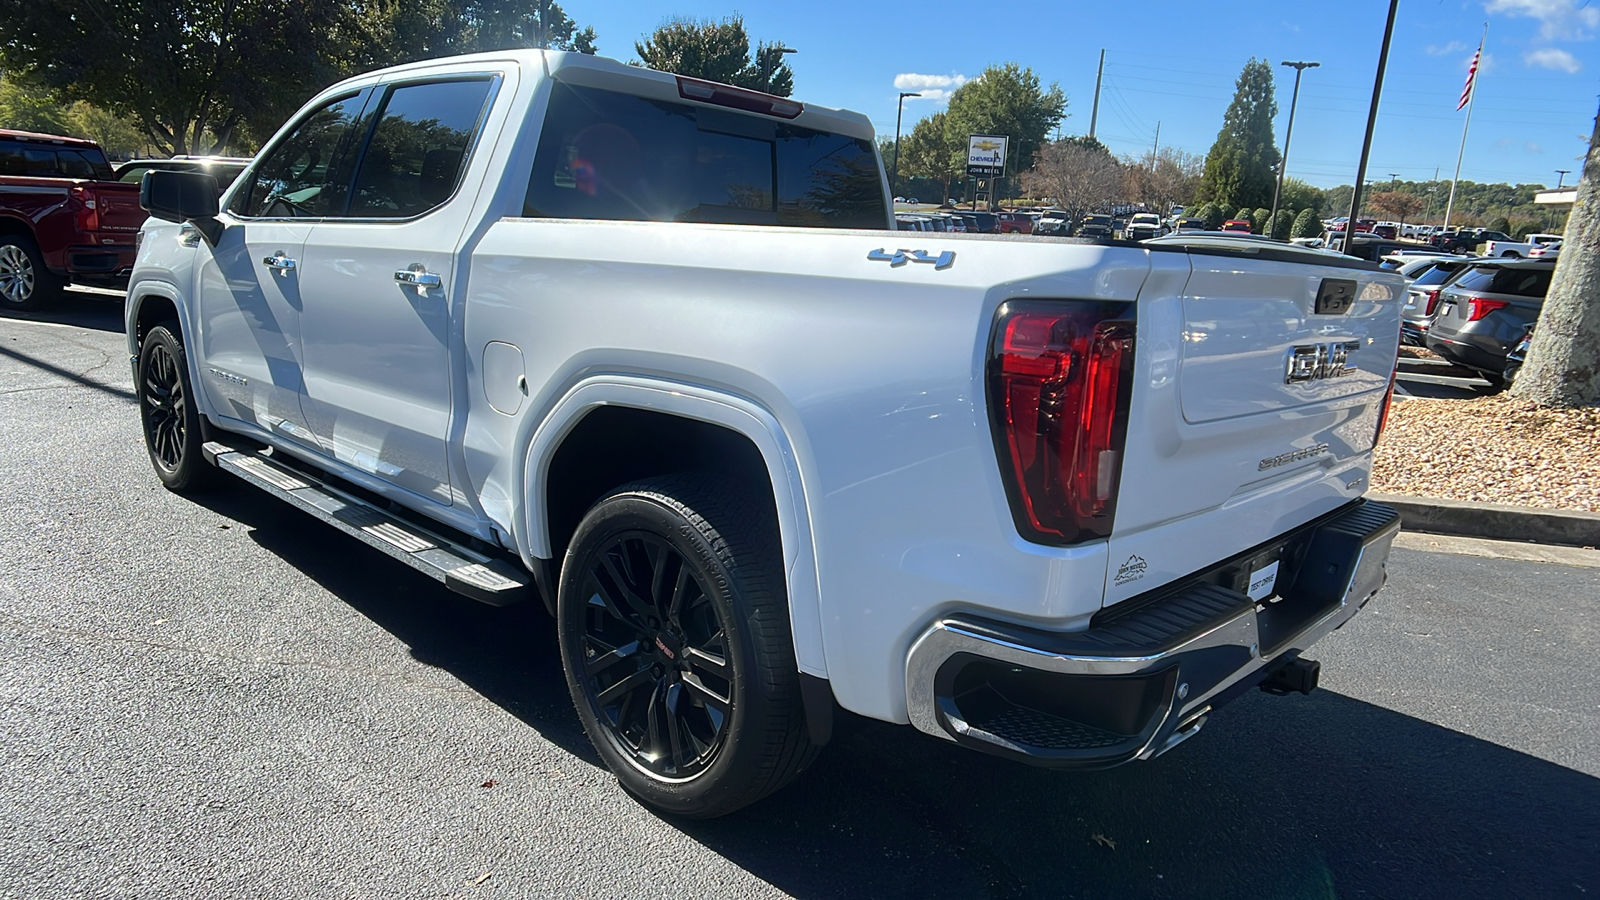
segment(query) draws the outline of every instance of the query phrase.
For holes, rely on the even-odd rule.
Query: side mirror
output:
[[[213,219],[219,212],[218,196],[219,192],[218,183],[214,176],[202,173],[151,169],[143,174],[140,184],[140,205],[147,213],[156,218],[179,223],[189,221]]]

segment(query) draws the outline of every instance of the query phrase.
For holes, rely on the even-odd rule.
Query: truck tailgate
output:
[[[1364,264],[1354,267],[1337,258],[1304,255],[1305,262],[1192,252],[1152,254],[1154,269],[1140,296],[1136,372],[1104,601],[1108,606],[1230,557],[1355,499],[1365,490],[1377,428],[1395,363],[1403,280]]]
[[[99,231],[114,233],[125,233],[129,242],[149,215],[139,205],[139,185],[116,182],[94,182],[88,186],[97,204]]]

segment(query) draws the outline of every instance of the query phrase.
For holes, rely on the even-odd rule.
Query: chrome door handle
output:
[[[262,261],[264,265],[270,268],[287,271],[295,269],[297,264],[295,260],[286,256],[281,251],[271,256],[265,257]]]
[[[424,288],[437,288],[442,287],[442,277],[438,274],[429,272],[419,266],[411,269],[397,270],[394,274],[394,278],[397,283]]]

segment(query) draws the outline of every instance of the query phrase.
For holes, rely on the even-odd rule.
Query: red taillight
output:
[[[1467,301],[1469,308],[1467,321],[1477,321],[1482,319],[1492,312],[1509,306],[1508,301],[1500,301],[1477,297],[1468,297]]]
[[[796,118],[803,110],[803,103],[755,91],[684,76],[676,76],[680,97],[689,99],[787,119]]]
[[[1426,297],[1426,302],[1425,315],[1432,316],[1434,312],[1441,291],[1436,289],[1427,292]]]
[[[85,185],[76,185],[70,188],[69,196],[76,206],[76,228],[82,232],[99,231],[97,203],[95,197]]]
[[[1055,544],[1068,544],[1110,535],[1126,432],[1134,341],[1131,304],[1094,302],[1031,302],[1007,304],[1002,310],[989,360],[990,402],[1002,464],[1017,526],[1028,539]]]

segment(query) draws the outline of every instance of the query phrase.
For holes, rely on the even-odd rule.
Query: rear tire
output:
[[[145,335],[141,344],[138,366],[138,385],[141,423],[150,460],[157,475],[166,488],[180,494],[199,492],[214,485],[220,478],[220,472],[204,459],[202,448],[204,441],[201,419],[194,397],[178,321],[167,321],[152,327]]]
[[[562,660],[571,694],[587,736],[624,788],[651,807],[685,817],[708,818],[729,814],[781,788],[802,771],[816,755],[807,730],[791,636],[778,537],[770,502],[713,475],[677,475],[631,483],[611,492],[592,507],[577,528],[562,566],[557,614]]]
[[[59,298],[64,286],[63,281],[46,269],[41,255],[34,241],[25,234],[0,234],[0,309],[31,311],[43,309],[55,303]]]

